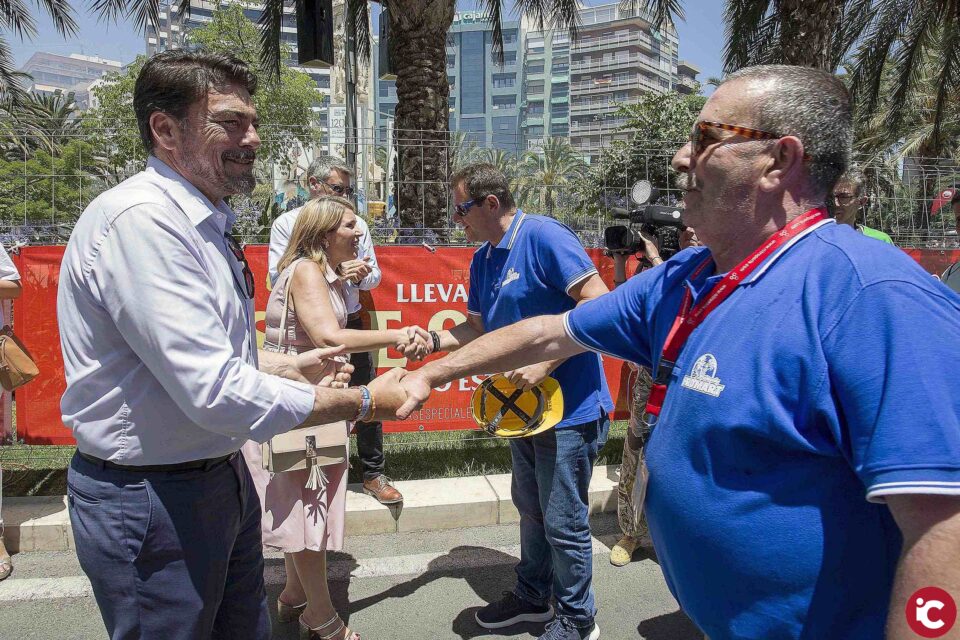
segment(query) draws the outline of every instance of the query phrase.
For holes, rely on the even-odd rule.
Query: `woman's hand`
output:
[[[415,361],[420,361],[432,352],[432,340],[427,330],[415,325],[406,327],[400,330],[401,334],[398,339],[396,346],[397,351],[406,357]]]
[[[365,258],[361,260],[359,259],[349,260],[341,263],[338,267],[337,271],[342,281],[348,281],[354,284],[359,284],[365,277],[371,273],[372,269],[369,263],[369,258]]]

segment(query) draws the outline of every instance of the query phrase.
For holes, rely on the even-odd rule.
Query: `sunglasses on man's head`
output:
[[[345,187],[341,185],[332,184],[328,182],[321,181],[321,183],[329,188],[337,194],[337,195],[345,197],[350,197],[354,192],[353,187]]]
[[[249,299],[253,299],[255,294],[255,280],[244,253],[243,249],[233,235],[229,233],[224,234],[228,248],[242,266],[243,270],[244,284],[237,283],[246,294]]]

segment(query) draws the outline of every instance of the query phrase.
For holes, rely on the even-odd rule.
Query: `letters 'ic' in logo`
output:
[[[923,638],[940,638],[950,631],[956,622],[957,614],[957,607],[953,598],[945,590],[935,587],[925,587],[915,592],[907,601],[905,612],[907,622],[912,631]]]

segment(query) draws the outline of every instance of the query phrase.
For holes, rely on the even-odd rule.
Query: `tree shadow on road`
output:
[[[484,604],[499,600],[503,592],[512,588],[515,581],[515,574],[506,568],[516,564],[517,558],[501,551],[484,547],[463,545],[455,547],[445,554],[431,561],[424,573],[408,581],[392,587],[380,593],[345,604],[344,612],[356,613],[390,598],[404,598],[412,595],[422,587],[442,578],[460,579],[466,581],[481,601],[481,605],[463,610],[452,622],[452,631],[464,640],[468,640],[480,636],[498,635],[496,631],[482,629],[475,621],[475,613]],[[528,631],[534,638],[542,633],[543,624],[513,625],[502,634],[512,636]]]

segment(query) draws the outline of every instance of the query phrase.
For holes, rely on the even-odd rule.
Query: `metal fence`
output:
[[[489,161],[501,167],[510,179],[520,208],[557,217],[577,232],[586,246],[601,246],[604,228],[611,223],[611,208],[628,206],[627,194],[633,181],[647,179],[660,189],[662,202],[673,203],[680,197],[671,177],[670,159],[683,142],[631,141],[629,133],[602,128],[570,132],[570,139],[524,137],[521,132],[389,132],[371,129],[361,131],[358,138],[341,144],[302,145],[277,132],[283,127],[264,127],[260,128],[262,139],[286,150],[277,161],[258,160],[257,170],[259,185],[253,195],[233,197],[231,204],[238,214],[237,232],[247,243],[266,242],[273,217],[306,201],[305,171],[313,158],[326,153],[343,156],[349,147],[357,149],[357,208],[370,221],[376,243],[410,242],[443,245],[466,244],[466,239],[452,220],[448,178],[452,171],[472,161]],[[22,147],[42,150],[19,158],[13,152],[0,159],[0,238],[7,244],[65,243],[77,218],[93,197],[142,169],[143,158],[109,159],[111,127],[73,130],[49,145],[48,132],[7,127],[5,132]],[[930,204],[941,190],[960,181],[958,165],[948,159],[909,159],[887,162],[863,162],[867,203],[862,210],[864,223],[889,233],[900,246],[936,247],[955,246],[958,241],[951,216],[931,215]]]

